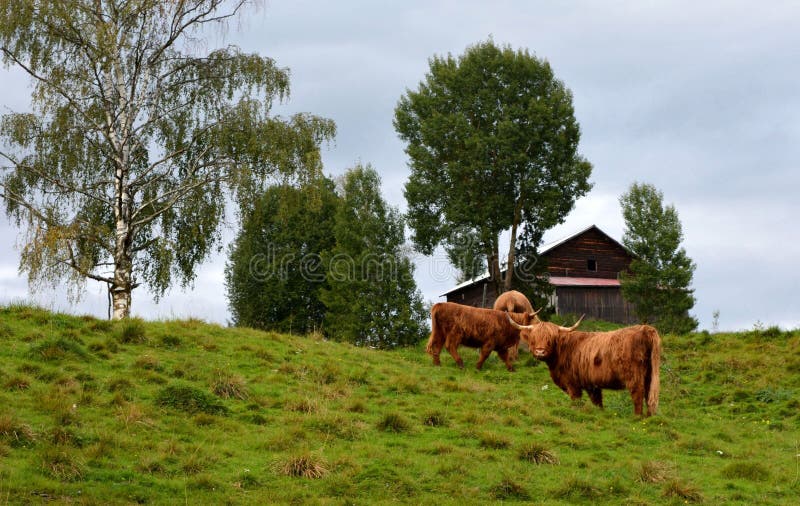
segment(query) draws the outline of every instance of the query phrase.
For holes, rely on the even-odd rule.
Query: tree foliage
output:
[[[680,245],[683,238],[682,229],[678,214],[673,205],[663,205],[663,193],[650,184],[634,183],[620,199],[626,229],[622,241],[635,257],[630,266],[630,272],[622,274],[622,295],[635,306],[637,315],[642,322],[655,324],[663,332],[685,333],[694,330],[699,322],[688,313],[695,303],[691,284],[695,265]]]
[[[320,299],[320,292],[326,285],[327,270],[321,258],[335,246],[334,221],[339,200],[334,190],[334,183],[330,179],[321,178],[299,188],[288,185],[276,186],[268,189],[243,221],[242,228],[231,247],[225,273],[227,294],[233,321],[236,325],[287,332],[306,333],[321,329],[326,308]]]
[[[340,189],[341,203],[337,211],[335,229],[336,246],[325,258],[328,269],[328,288],[322,291],[321,298],[327,308],[325,323],[326,333],[334,338],[360,345],[386,348],[418,342],[423,332],[423,322],[427,316],[424,312],[420,295],[413,278],[413,266],[404,249],[404,222],[398,211],[388,206],[380,194],[380,177],[370,166],[359,165],[347,172],[342,179]]]
[[[404,189],[415,248],[429,255],[437,245],[443,244],[451,256],[461,254],[464,236],[474,238],[476,245],[463,263],[469,265],[475,256],[483,257],[498,288],[501,278],[499,234],[511,229],[511,241],[506,259],[507,275],[502,281],[502,290],[511,289],[515,269],[518,237],[526,235],[528,244],[541,237],[544,231],[563,221],[577,199],[590,190],[591,164],[577,153],[581,130],[574,115],[571,92],[557,79],[548,63],[525,51],[496,46],[491,40],[468,48],[460,58],[434,56],[429,62],[429,71],[416,90],[408,90],[396,106],[394,126],[406,144],[412,173]]]
[[[304,113],[286,119],[269,115],[273,102],[289,95],[289,74],[272,60],[231,46],[201,54],[198,49],[203,32],[238,15],[248,2],[217,0],[43,0],[0,3],[0,50],[4,63],[22,68],[33,80],[32,113],[7,113],[0,122],[0,190],[9,216],[24,230],[20,264],[32,283],[71,280],[80,289],[87,278],[108,284],[116,318],[129,315],[132,289],[144,283],[157,297],[176,281],[191,283],[196,267],[220,241],[219,230],[230,196],[243,208],[248,208],[272,178],[310,180],[322,172],[318,146],[334,134],[334,123]]]

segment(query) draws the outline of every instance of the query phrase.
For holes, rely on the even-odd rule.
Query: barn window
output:
[[[587,270],[591,272],[596,272],[597,270],[597,263],[595,259],[588,259],[587,262]]]

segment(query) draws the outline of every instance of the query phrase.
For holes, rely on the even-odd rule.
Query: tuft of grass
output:
[[[769,480],[770,473],[763,465],[753,462],[733,462],[724,468],[721,473],[723,477],[731,479],[744,479],[759,482]]]
[[[444,413],[437,411],[433,411],[426,414],[423,420],[423,424],[432,427],[445,427],[449,425],[449,421],[447,417]]]
[[[394,412],[385,414],[377,424],[378,429],[385,432],[401,433],[409,431],[411,427],[410,423],[400,414]]]
[[[116,337],[119,342],[125,344],[144,344],[148,341],[145,323],[141,318],[128,318],[119,323]]]
[[[180,384],[181,385],[171,385],[164,388],[157,394],[155,402],[157,406],[167,407],[191,414],[199,413],[227,415],[228,409],[217,401],[215,397],[192,386]]]
[[[657,461],[646,461],[641,464],[637,474],[638,480],[643,483],[653,484],[662,483],[672,478],[673,473],[670,465],[666,463]]]
[[[30,379],[23,376],[14,376],[4,381],[3,385],[5,389],[10,391],[19,390],[27,390],[31,385]]]
[[[161,347],[168,348],[178,348],[182,343],[181,338],[175,335],[165,335],[160,337],[159,342]]]
[[[32,345],[28,353],[29,357],[45,361],[54,361],[61,360],[71,355],[80,359],[89,359],[90,355],[80,344],[75,341],[61,337],[54,339],[47,339],[40,343]]]
[[[668,483],[664,489],[663,494],[664,497],[681,499],[685,502],[697,503],[703,502],[703,496],[700,490],[695,486],[673,479]]]
[[[245,469],[242,473],[239,474],[237,481],[233,483],[234,488],[245,490],[252,490],[261,487],[262,485],[260,481],[249,469]]]
[[[249,394],[243,377],[237,374],[233,374],[218,368],[214,374],[214,378],[212,382],[212,391],[218,396],[225,399],[233,398],[243,400],[249,399]]]
[[[510,442],[508,438],[502,435],[491,433],[484,433],[479,436],[479,441],[480,447],[488,449],[505,449],[510,446]]]
[[[544,464],[555,465],[559,464],[559,460],[557,456],[550,451],[544,446],[538,443],[530,443],[523,446],[519,451],[518,455],[520,460],[521,460],[539,465]]]
[[[530,495],[524,487],[510,479],[506,478],[499,483],[493,486],[488,490],[493,499],[501,501],[527,501],[531,499]]]
[[[19,422],[14,416],[8,414],[0,415],[0,440],[14,447],[27,447],[32,445],[36,439],[36,435],[32,428],[27,424]]]
[[[328,464],[321,456],[315,455],[309,452],[306,452],[299,455],[292,456],[283,461],[276,463],[274,467],[277,473],[286,476],[313,479],[318,479],[326,476],[329,472]]]
[[[320,411],[320,404],[317,399],[307,398],[303,398],[299,399],[290,399],[284,403],[284,409],[289,411],[309,414]]]
[[[60,482],[72,482],[80,480],[85,475],[85,465],[76,452],[68,448],[61,446],[48,446],[43,449],[41,459],[41,466],[43,473]]]
[[[578,500],[585,500],[594,501],[599,499],[603,496],[603,492],[600,488],[585,480],[573,477],[564,482],[554,493],[557,498],[568,500],[571,502]]]
[[[133,366],[140,369],[158,371],[162,370],[159,359],[154,356],[149,354],[145,354],[137,358]]]

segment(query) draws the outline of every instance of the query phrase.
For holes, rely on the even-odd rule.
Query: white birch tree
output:
[[[8,215],[22,231],[20,270],[26,272],[32,286],[68,280],[80,293],[88,278],[107,284],[116,320],[130,315],[132,290],[144,283],[157,297],[176,281],[184,285],[193,281],[196,266],[218,245],[227,202],[235,201],[243,211],[271,181],[314,177],[321,172],[319,145],[336,133],[333,122],[304,113],[286,119],[269,114],[274,101],[288,97],[289,73],[268,58],[230,46],[201,54],[201,37],[213,26],[234,20],[250,2],[243,0],[17,0],[0,2],[0,52],[5,65],[19,67],[32,78],[31,112],[12,112],[0,118],[0,192]]]

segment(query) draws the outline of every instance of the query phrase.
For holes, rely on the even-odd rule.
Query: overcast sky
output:
[[[498,43],[526,49],[547,60],[574,95],[575,112],[582,129],[581,152],[593,165],[593,190],[579,201],[565,223],[546,233],[545,243],[595,224],[618,240],[625,230],[617,198],[635,181],[653,183],[677,209],[684,228],[684,247],[697,266],[693,284],[698,302],[693,311],[704,328],[711,328],[713,310],[720,310],[720,329],[747,329],[758,322],[800,328],[800,202],[800,29],[800,3],[793,1],[748,2],[726,1],[474,1],[330,1],[272,0],[249,13],[223,37],[216,33],[208,42],[210,48],[229,42],[270,57],[292,72],[291,100],[279,108],[279,113],[309,112],[336,120],[338,136],[324,151],[325,172],[335,176],[358,162],[371,163],[383,177],[383,193],[390,203],[405,210],[402,188],[409,174],[404,147],[392,127],[393,109],[407,88],[415,88],[423,78],[431,55],[461,54],[467,46],[491,37]],[[224,253],[209,259],[200,269],[193,289],[174,288],[157,305],[141,288],[134,292],[133,313],[147,318],[198,317],[223,323],[229,318],[223,285]],[[32,295],[18,272],[17,230],[4,218],[0,218],[0,303],[29,298],[54,309],[105,316],[106,288],[92,282],[81,302],[70,305],[62,289]],[[454,284],[454,273],[440,256],[418,259],[417,282],[426,299],[435,301]],[[29,83],[19,72],[0,72],[0,102],[3,112],[25,110],[29,97]]]

